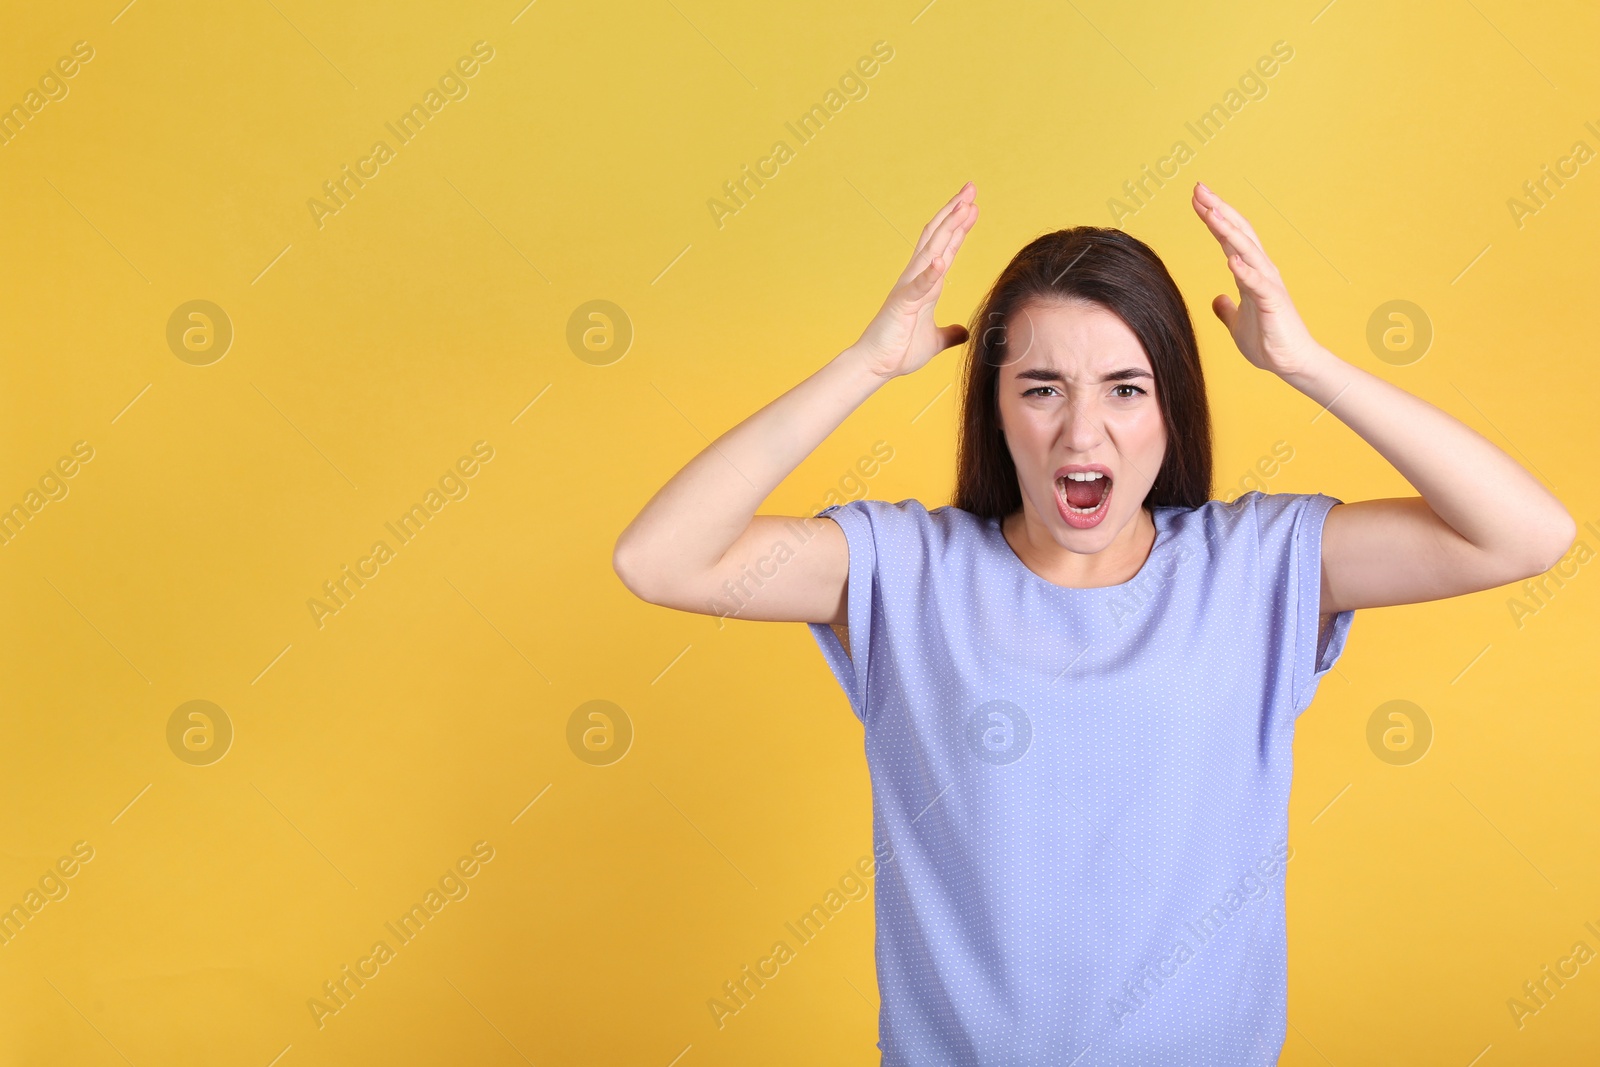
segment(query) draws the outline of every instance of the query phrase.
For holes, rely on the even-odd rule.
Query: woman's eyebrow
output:
[[[1018,380],[1029,380],[1066,383],[1066,379],[1058,369],[1052,366],[1047,365],[1018,371],[1014,377]],[[1137,378],[1153,378],[1152,374],[1143,368],[1129,367],[1106,373],[1100,378],[1101,382],[1130,380]]]

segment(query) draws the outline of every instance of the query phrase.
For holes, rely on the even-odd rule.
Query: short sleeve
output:
[[[1249,494],[1258,532],[1259,574],[1265,586],[1260,592],[1272,606],[1275,626],[1280,627],[1278,652],[1287,662],[1277,675],[1289,685],[1288,697],[1295,717],[1308,708],[1323,677],[1342,655],[1354,615],[1354,609],[1341,611],[1325,619],[1320,607],[1323,526],[1328,512],[1342,500],[1323,494],[1264,494],[1254,490]]]
[[[867,501],[858,500],[825,508],[816,516],[830,518],[840,526],[846,537],[849,557],[847,585],[847,628],[850,647],[848,656],[833,627],[825,623],[807,623],[835,677],[847,695],[853,712],[862,722],[866,721],[867,697],[877,565],[877,555]]]

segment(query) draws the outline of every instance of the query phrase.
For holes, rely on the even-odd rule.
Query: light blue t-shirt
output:
[[[1283,895],[1294,725],[1343,649],[1354,611],[1319,620],[1321,533],[1333,496],[1252,492],[1230,503],[1154,508],[1155,544],[1138,574],[1122,586],[1062,587],[1028,570],[1003,537],[999,522],[948,505],[929,511],[916,501],[857,500],[820,511],[841,525],[849,544],[848,655],[830,625],[807,624],[863,725],[873,798],[880,1040],[883,1065],[1274,1065],[1285,1037],[1287,976]]]

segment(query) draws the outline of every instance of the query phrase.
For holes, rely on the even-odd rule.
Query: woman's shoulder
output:
[[[1306,515],[1322,515],[1339,500],[1321,493],[1267,493],[1257,490],[1251,490],[1234,497],[1209,500],[1196,507],[1167,506],[1156,509],[1177,537],[1200,538],[1209,543],[1222,539],[1258,546],[1290,537]]]
[[[916,498],[907,498],[892,502],[885,499],[859,498],[824,507],[817,515],[826,515],[842,510],[853,510],[869,518],[886,522],[896,522],[945,527],[980,525],[986,521],[977,515],[950,504],[937,505],[931,508]]]
[[[875,540],[895,540],[906,543],[939,544],[966,537],[980,532],[987,521],[976,514],[948,504],[929,507],[917,498],[907,498],[892,502],[884,499],[862,498],[826,507],[818,512],[818,516],[837,516],[839,521],[870,530]]]

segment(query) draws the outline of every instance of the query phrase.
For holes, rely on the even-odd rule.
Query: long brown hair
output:
[[[984,518],[1003,518],[1023,505],[1014,463],[1000,428],[997,395],[1000,368],[1013,358],[1006,352],[1007,325],[1024,304],[1076,299],[1102,306],[1120,318],[1136,336],[1150,361],[1167,440],[1163,462],[1143,505],[1197,508],[1211,498],[1212,444],[1209,408],[1193,325],[1184,299],[1159,257],[1146,244],[1118,229],[1081,226],[1041,235],[1017,253],[996,280],[970,323],[961,405],[957,482],[952,504]]]

